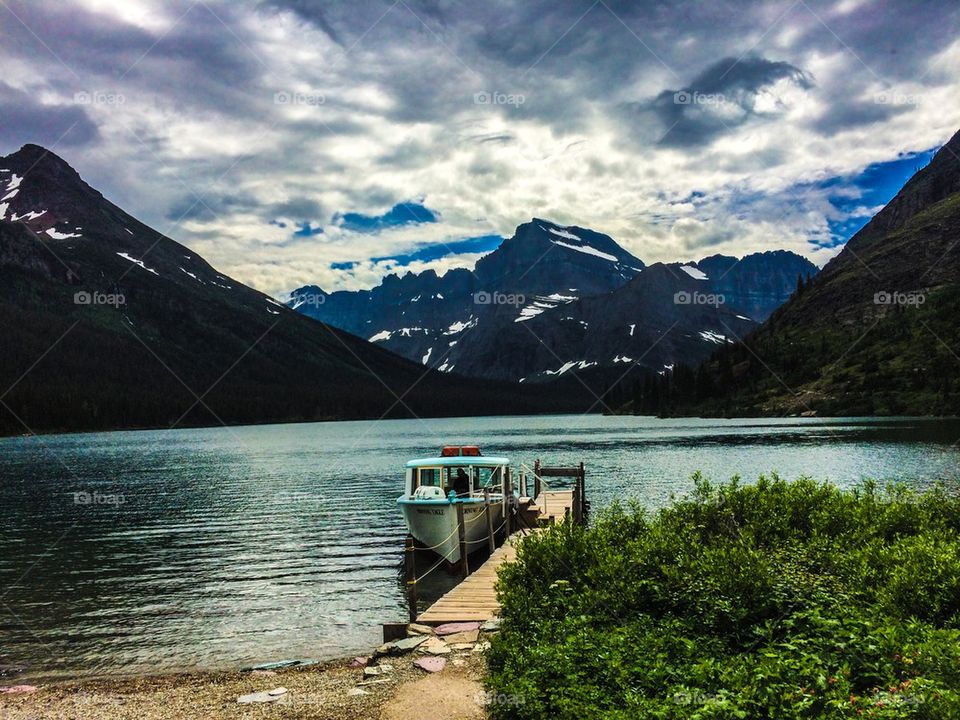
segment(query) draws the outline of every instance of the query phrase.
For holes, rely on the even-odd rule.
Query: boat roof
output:
[[[492,466],[509,465],[509,458],[501,456],[450,456],[448,457],[440,457],[416,459],[407,462],[405,466],[409,468],[420,467],[453,466]]]

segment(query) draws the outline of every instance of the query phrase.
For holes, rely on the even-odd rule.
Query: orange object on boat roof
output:
[[[482,455],[479,446],[465,446],[461,447],[457,446],[444,446],[441,451],[441,457],[456,457],[460,456],[469,457],[477,457]]]

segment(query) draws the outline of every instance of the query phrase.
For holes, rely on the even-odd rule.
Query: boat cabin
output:
[[[442,449],[439,457],[410,460],[406,466],[406,495],[425,500],[446,500],[452,491],[458,497],[475,497],[483,494],[485,488],[492,494],[502,494],[509,463],[506,457],[483,456],[477,446],[447,446]]]

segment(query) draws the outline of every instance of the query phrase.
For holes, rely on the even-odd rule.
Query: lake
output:
[[[616,499],[632,498],[652,509],[691,489],[690,475],[698,470],[718,482],[738,473],[745,482],[775,470],[788,479],[805,474],[849,487],[867,477],[925,487],[941,478],[956,483],[960,474],[960,421],[928,419],[830,419],[720,420],[607,417],[593,415],[379,421],[63,435],[0,439],[0,665],[27,665],[29,677],[154,673],[202,669],[226,669],[293,658],[326,659],[365,651],[379,643],[382,622],[406,619],[401,570],[404,531],[395,502],[401,491],[404,461],[434,453],[444,444],[479,444],[487,453],[508,454],[517,468],[538,458],[553,466],[586,462],[587,496],[596,510]],[[437,594],[454,580],[439,577],[425,592]]]

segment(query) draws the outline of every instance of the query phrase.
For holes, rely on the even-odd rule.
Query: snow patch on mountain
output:
[[[422,364],[426,365],[428,363],[432,353],[432,347],[427,350],[427,351],[423,356],[421,360]]]
[[[707,280],[709,279],[707,275],[697,268],[692,266],[686,266],[686,265],[679,268],[692,278],[698,280]]]
[[[704,340],[718,344],[723,344],[727,342],[733,342],[721,334],[708,330],[699,331],[699,334]]]
[[[76,233],[63,233],[59,232],[53,228],[48,228],[45,232],[48,236],[52,238],[57,240],[81,237],[81,235]]]
[[[614,256],[587,245],[578,246],[560,241],[552,240],[553,244],[586,254],[598,257],[611,262],[618,262],[618,259]]]
[[[155,275],[159,276],[159,273],[155,270],[145,265],[142,260],[134,258],[127,253],[123,252],[118,252],[117,255],[126,260],[137,265],[143,269],[154,274]]]
[[[577,241],[582,242],[581,238],[572,233],[565,229],[544,228],[540,225],[541,229],[546,229],[550,233],[563,238]]]
[[[451,324],[443,334],[446,335],[452,335],[460,333],[469,328],[473,327],[477,324],[477,320],[472,317],[466,321],[458,321]]]
[[[598,364],[596,361],[591,361],[582,360],[578,361],[569,361],[565,363],[559,368],[556,370],[546,370],[544,374],[551,375],[561,375],[573,368],[576,367],[581,370],[594,366]]]
[[[383,330],[368,338],[368,342],[378,342],[388,340],[392,337],[393,333],[391,331]]]

